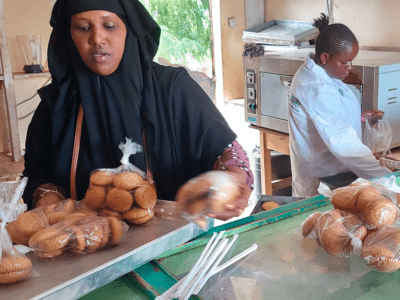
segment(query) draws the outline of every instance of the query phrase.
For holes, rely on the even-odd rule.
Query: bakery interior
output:
[[[26,251],[32,267],[29,277],[19,282],[0,285],[2,297],[21,299],[144,299],[317,299],[397,299],[400,289],[400,230],[399,226],[400,188],[400,111],[397,94],[388,102],[383,101],[387,87],[400,91],[400,33],[397,29],[399,24],[400,3],[395,0],[348,1],[338,0],[210,0],[214,67],[212,99],[237,135],[248,155],[255,178],[255,188],[249,200],[249,205],[241,216],[223,222],[209,218],[205,227],[176,216],[153,218],[144,224],[112,223],[119,228],[119,235],[109,233],[108,246],[98,250],[86,250],[85,255],[38,258],[40,251]],[[361,102],[367,109],[384,109],[393,131],[389,154],[375,153],[381,164],[393,170],[392,175],[370,181],[359,179],[357,186],[349,186],[355,179],[344,174],[323,180],[325,191],[319,195],[305,199],[292,196],[290,158],[286,120],[279,115],[278,104],[268,98],[269,79],[261,80],[262,73],[293,77],[295,70],[302,64],[306,53],[312,51],[312,41],[315,37],[311,27],[303,29],[300,36],[290,35],[295,40],[288,43],[282,35],[267,36],[277,24],[309,24],[324,11],[334,22],[346,24],[357,37],[362,53],[354,68],[365,77],[349,83],[361,92]],[[0,184],[20,183],[24,167],[24,147],[27,129],[33,113],[40,100],[35,91],[52,81],[47,64],[47,47],[51,31],[49,19],[55,0],[0,0],[1,58],[2,67],[0,109]],[[17,35],[40,34],[43,72],[27,74],[19,50]],[[341,206],[340,197],[353,199],[355,194],[369,205],[369,194],[385,195],[382,216],[374,209]],[[253,59],[243,55],[246,43],[262,45],[265,54]],[[167,211],[170,204],[158,199],[154,206]],[[254,72],[257,84],[249,85],[249,70]],[[257,91],[255,99],[249,94],[249,88]],[[275,92],[281,95],[288,91],[283,88]],[[373,233],[378,227],[383,237]],[[222,260],[216,265],[210,258]]]

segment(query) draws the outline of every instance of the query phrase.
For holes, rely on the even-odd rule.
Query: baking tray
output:
[[[272,20],[261,25],[256,26],[248,30],[243,31],[242,41],[245,42],[262,44],[285,45],[293,45],[291,46],[299,45],[304,42],[314,39],[318,36],[319,30],[312,25],[312,23],[300,21],[284,20]]]
[[[266,211],[262,208],[262,204],[266,202],[274,202],[280,205],[280,206],[302,200],[304,198],[299,197],[281,196],[277,196],[261,195],[260,198],[254,208],[250,215],[258,214],[259,213],[264,212]]]

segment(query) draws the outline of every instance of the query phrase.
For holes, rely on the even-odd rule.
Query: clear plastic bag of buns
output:
[[[14,206],[11,204],[16,204],[22,195],[26,185],[27,177],[18,183],[10,194],[10,197],[5,202],[10,205],[5,205],[5,211],[0,222],[0,284],[10,284],[24,280],[30,277],[32,273],[32,264],[30,260],[13,246],[11,238],[6,229],[7,224],[15,219],[19,211],[18,206]],[[3,209],[3,208],[0,204],[0,208]],[[4,202],[1,203],[3,206]]]
[[[113,216],[133,224],[142,224],[147,222],[153,217],[154,213],[153,209],[157,201],[157,196],[156,189],[152,180],[148,177],[146,173],[129,162],[129,157],[133,154],[143,151],[141,146],[127,138],[125,144],[121,143],[119,146],[123,153],[120,167],[113,169],[97,169],[91,172],[89,187],[83,200],[86,205],[98,211],[100,215],[109,216]]]
[[[330,188],[321,182],[318,191],[325,196],[329,198],[333,206],[338,209],[360,216],[365,222],[367,229],[377,229],[382,226],[395,224],[399,223],[400,214],[397,206],[396,193],[381,185],[374,184],[367,180],[359,179],[348,186],[342,187],[332,190],[328,189]]]
[[[62,221],[65,219],[76,218],[80,218],[88,216],[94,216],[98,213],[92,209],[86,206],[84,203],[70,199],[66,199],[58,203],[51,204],[46,206],[41,206],[31,210],[21,213],[16,220],[11,221],[5,226],[11,238],[13,243],[19,245],[29,246],[29,241],[30,237],[40,230]]]
[[[51,226],[45,228],[35,233],[29,240],[29,247],[34,248],[34,255],[36,259],[46,260],[62,256],[73,256],[90,253],[97,252],[120,243],[129,227],[126,223],[114,217],[88,216],[84,217],[67,218]]]
[[[387,225],[389,226],[384,226],[377,230],[368,234],[364,241],[364,243],[360,255],[366,264],[378,271],[387,273],[397,271],[400,267],[400,229],[395,226]]]
[[[198,225],[203,229],[207,229],[209,224],[208,220],[207,213],[212,212],[220,212],[233,205],[234,202],[241,193],[240,188],[230,174],[224,171],[209,171],[191,179],[180,188],[177,193],[175,199],[182,207],[182,214],[183,218]]]
[[[320,212],[315,212],[300,224],[300,228],[302,236],[312,238],[328,253],[333,256],[344,257],[348,257],[354,254],[359,254],[362,247],[363,241],[367,235],[367,230],[362,219],[358,216],[337,209],[333,209],[322,213]]]

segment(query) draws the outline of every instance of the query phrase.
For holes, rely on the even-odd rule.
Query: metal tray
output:
[[[299,45],[304,42],[314,39],[318,36],[319,30],[312,25],[312,23],[300,21],[284,20],[272,20],[261,25],[256,26],[248,30],[243,31],[242,41],[246,42],[263,44],[286,45]]]

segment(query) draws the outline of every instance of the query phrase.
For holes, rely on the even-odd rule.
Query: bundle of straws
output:
[[[199,258],[188,274],[169,289],[161,295],[156,297],[155,300],[169,300],[177,298],[180,300],[186,300],[193,294],[198,294],[209,278],[257,249],[258,245],[254,244],[249,248],[220,265],[221,262],[238,237],[236,233],[228,244],[228,238],[224,237],[220,242],[220,240],[225,231],[221,231],[218,235],[215,232],[202,252]]]

